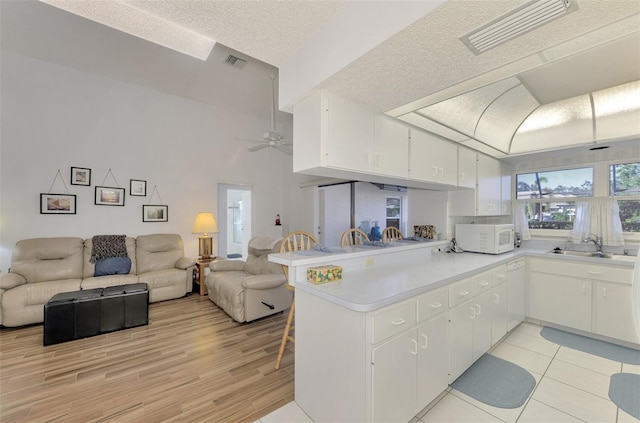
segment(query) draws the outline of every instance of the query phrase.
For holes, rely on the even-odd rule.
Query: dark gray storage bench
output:
[[[148,324],[148,287],[146,283],[138,283],[104,288],[84,290],[56,294],[44,305],[44,328],[43,345],[49,345]]]

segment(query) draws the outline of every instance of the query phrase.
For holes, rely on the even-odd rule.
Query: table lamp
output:
[[[207,260],[211,259],[212,247],[212,239],[208,234],[218,232],[218,227],[215,219],[212,213],[206,212],[200,212],[197,216],[192,229],[192,233],[197,234],[203,234],[203,236],[199,237],[199,255],[202,260]]]

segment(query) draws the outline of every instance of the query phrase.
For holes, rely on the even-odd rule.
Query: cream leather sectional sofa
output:
[[[154,234],[126,238],[126,246],[128,255],[131,260],[131,268],[129,274],[118,274],[94,277],[94,264],[90,262],[92,247],[92,239],[86,239],[70,237],[25,239],[17,242],[13,250],[10,273],[0,275],[0,325],[11,327],[44,322],[44,305],[53,295],[64,292],[143,282],[149,284],[149,302],[155,302],[182,297],[192,290],[192,272],[196,260],[184,257],[184,243],[178,234]]]

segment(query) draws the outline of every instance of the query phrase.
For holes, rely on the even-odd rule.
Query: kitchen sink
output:
[[[620,260],[635,260],[634,256],[625,255],[608,253],[604,252],[594,252],[576,251],[555,249],[548,252],[550,254],[569,256],[585,257],[598,258]]]

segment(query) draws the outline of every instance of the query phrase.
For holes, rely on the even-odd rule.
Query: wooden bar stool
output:
[[[281,253],[305,250],[311,250],[318,242],[316,238],[310,233],[303,231],[293,231],[286,235],[282,241],[280,251]],[[287,341],[295,344],[295,338],[289,333],[294,330],[293,320],[295,311],[295,293],[292,301],[284,332],[282,338],[276,362],[275,369],[279,369],[286,345]],[[282,268],[288,283],[289,279],[288,272],[288,266],[283,265]],[[291,285],[287,285],[287,289],[294,291],[294,289]]]
[[[396,228],[391,226],[385,228],[382,233],[382,242],[386,242],[399,239],[404,239],[404,237],[398,228]]]

